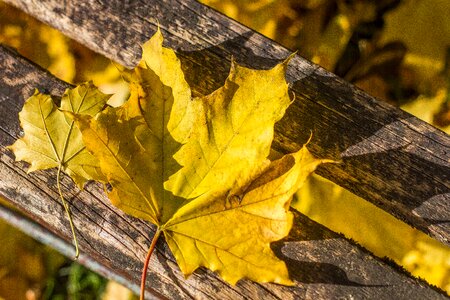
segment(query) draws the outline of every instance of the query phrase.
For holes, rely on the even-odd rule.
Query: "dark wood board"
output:
[[[448,135],[402,111],[379,101],[332,74],[296,55],[290,64],[287,77],[297,98],[281,122],[277,124],[274,148],[281,152],[295,151],[305,143],[313,131],[313,138],[309,148],[318,157],[342,160],[342,164],[321,166],[318,173],[378,206],[393,215],[444,243],[450,245],[450,139]],[[147,0],[125,1],[118,0],[56,1],[6,0],[6,1],[58,29],[70,37],[120,63],[130,67],[136,64],[140,57],[140,46],[155,32],[158,21],[166,38],[166,45],[176,49],[184,65],[188,82],[193,85],[197,94],[208,93],[223,84],[229,69],[231,56],[240,64],[256,68],[269,68],[289,55],[290,51],[246,27],[193,0]]]
[[[375,257],[354,243],[316,223],[298,212],[294,212],[295,216],[294,228],[288,238],[272,245],[279,257],[286,261],[295,286],[287,287],[274,284],[257,284],[244,279],[235,286],[226,284],[212,272],[202,268],[185,280],[181,274],[163,239],[158,242],[156,254],[152,257],[148,280],[148,298],[192,299],[311,299],[349,298],[362,299],[447,299],[444,293],[420,280],[411,277],[404,271]],[[41,239],[68,255],[73,255],[73,249],[70,245],[71,235],[68,222],[58,196],[56,184],[56,170],[38,171],[28,174],[26,163],[14,162],[13,154],[5,148],[21,135],[18,116],[25,99],[32,95],[35,88],[59,96],[69,86],[10,50],[0,46],[0,165],[0,195],[16,208],[21,215],[0,206],[0,216],[28,233]],[[68,176],[62,176],[63,192],[69,203],[73,215],[82,253],[79,261],[111,278],[120,281],[136,291],[146,251],[155,230],[150,224],[126,215],[112,206],[104,194],[101,186],[95,183],[89,183],[84,191],[79,191]]]

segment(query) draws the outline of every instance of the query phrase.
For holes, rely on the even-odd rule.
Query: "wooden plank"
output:
[[[443,293],[420,280],[410,277],[403,271],[376,258],[354,243],[316,223],[295,211],[295,225],[289,237],[273,246],[278,256],[287,262],[295,286],[287,287],[274,284],[257,284],[243,279],[235,287],[226,284],[212,272],[200,268],[189,279],[184,279],[163,239],[158,242],[156,254],[152,259],[147,286],[152,293],[147,297],[177,299],[318,299],[343,297],[385,299],[389,298],[404,299],[418,298],[425,299],[446,299]],[[69,243],[60,240],[71,241],[71,235],[66,217],[57,192],[55,170],[38,171],[26,175],[27,164],[13,161],[13,154],[4,148],[20,135],[18,116],[25,99],[33,93],[35,87],[59,95],[69,86],[10,50],[0,46],[0,150],[0,194],[24,215],[29,217],[34,222],[24,221],[0,207],[0,216],[31,234],[46,239],[52,245],[64,248],[63,253],[74,255]],[[84,191],[78,191],[68,176],[62,176],[62,187],[72,211],[82,253],[80,261],[110,277],[121,279],[127,286],[136,289],[147,248],[154,233],[154,227],[145,222],[126,215],[112,206],[104,194],[100,185],[91,182]]]
[[[309,149],[319,157],[342,160],[343,164],[320,166],[318,173],[382,208],[393,215],[444,243],[450,246],[450,139],[448,135],[404,112],[377,100],[332,74],[297,56],[291,61],[287,76],[297,99],[289,109],[284,119],[277,124],[274,148],[281,152],[296,151],[309,137],[311,130],[314,136]],[[176,49],[184,64],[188,82],[195,87],[196,94],[210,92],[222,84],[229,70],[229,60],[233,56],[237,62],[255,68],[268,68],[289,55],[290,51],[215,11],[192,0],[124,1],[89,0],[56,1],[6,0],[24,11],[57,28],[67,35],[113,60],[128,66],[136,64],[140,56],[140,45],[150,37],[155,30],[158,20],[166,39],[166,45]]]

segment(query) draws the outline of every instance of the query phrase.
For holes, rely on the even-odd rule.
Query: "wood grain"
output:
[[[152,259],[148,280],[148,299],[166,298],[171,299],[327,299],[332,298],[381,299],[446,299],[446,295],[418,279],[412,278],[403,271],[374,257],[356,244],[312,221],[300,213],[295,212],[295,224],[289,238],[272,245],[278,256],[286,261],[295,286],[287,287],[274,284],[256,284],[244,279],[235,286],[226,284],[212,272],[201,268],[187,279],[183,278],[163,239],[158,242],[155,254]],[[26,174],[26,163],[14,162],[13,154],[4,147],[10,144],[21,134],[18,116],[25,99],[33,93],[35,87],[58,96],[69,86],[10,50],[0,46],[0,111],[0,194],[24,215],[20,215],[0,206],[0,216],[32,235],[41,239],[68,255],[73,255],[73,249],[70,245],[71,235],[68,223],[57,193],[55,169]],[[63,193],[68,201],[73,215],[82,253],[80,258],[81,262],[111,278],[117,279],[136,291],[146,250],[154,233],[154,227],[145,222],[126,215],[112,206],[99,185],[94,183],[88,184],[84,191],[78,191],[68,176],[62,176]],[[32,221],[23,217],[28,216]]]
[[[281,152],[296,151],[308,139],[312,130],[313,138],[309,148],[316,156],[341,160],[342,164],[321,166],[318,173],[380,207],[393,215],[444,243],[450,245],[450,139],[448,135],[404,112],[379,101],[332,74],[296,55],[290,64],[287,77],[297,98],[284,117],[277,125],[274,148]],[[140,57],[140,45],[154,33],[158,20],[166,39],[166,45],[176,49],[183,63],[188,82],[194,86],[197,94],[207,93],[222,85],[228,73],[231,57],[241,64],[255,68],[269,68],[289,55],[290,51],[244,26],[193,0],[149,0],[124,1],[118,0],[60,1],[6,0],[6,1],[54,27],[83,44],[115,61],[130,67],[136,64]]]

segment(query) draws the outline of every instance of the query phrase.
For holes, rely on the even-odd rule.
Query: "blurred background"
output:
[[[256,0],[201,0],[206,4],[273,39],[283,45],[351,82],[381,100],[402,108],[450,134],[450,0]],[[420,277],[450,293],[450,249],[398,220],[364,200],[318,176],[314,175],[296,195],[292,206],[312,219],[355,240],[379,257],[388,257],[416,276]],[[136,297],[127,289],[94,273],[0,221],[0,299],[132,299]],[[109,60],[93,52],[44,24],[5,4],[0,0],[0,42],[16,48],[18,52],[67,82],[76,83],[92,80],[106,93],[117,93],[113,102],[118,105],[127,98],[128,92],[115,65]]]

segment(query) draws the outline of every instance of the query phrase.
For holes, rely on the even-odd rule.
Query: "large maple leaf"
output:
[[[81,188],[87,180],[95,180],[104,181],[105,177],[101,172],[98,160],[87,150],[83,142],[81,133],[72,120],[65,115],[62,110],[85,115],[94,116],[103,109],[109,96],[102,93],[91,83],[85,83],[73,89],[66,90],[61,100],[61,110],[54,103],[50,95],[43,94],[36,91],[34,95],[27,99],[22,110],[19,114],[20,123],[25,135],[9,147],[14,153],[17,161],[23,160],[31,164],[27,172],[45,169],[58,168],[57,175],[57,185],[60,197],[69,219],[76,249],[75,257],[78,257],[78,247],[72,220],[67,204],[64,199],[60,187],[60,174],[62,170],[70,175],[77,185]]]
[[[81,131],[85,145],[97,158],[112,187],[109,197],[114,205],[131,215],[151,221],[158,229],[150,249],[150,254],[159,235],[163,233],[183,273],[188,275],[201,266],[217,271],[225,280],[233,284],[243,277],[257,281],[291,284],[285,264],[275,256],[269,244],[286,236],[292,225],[292,215],[288,210],[291,197],[305,179],[323,160],[315,159],[305,147],[274,162],[267,160],[273,136],[274,123],[280,119],[291,102],[285,77],[286,61],[269,70],[252,70],[233,63],[225,85],[208,96],[191,99],[191,93],[180,66],[180,62],[172,50],[162,47],[163,39],[159,30],[143,47],[143,57],[130,79],[131,97],[121,108],[109,108],[95,117],[72,115]]]

